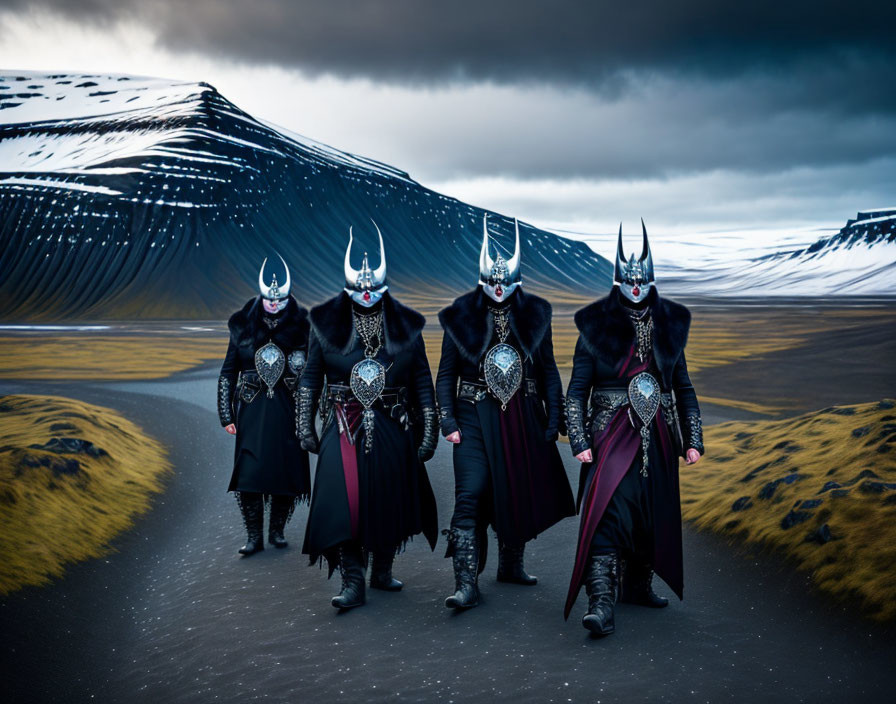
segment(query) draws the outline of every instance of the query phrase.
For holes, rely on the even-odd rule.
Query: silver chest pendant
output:
[[[489,390],[501,403],[502,411],[506,409],[507,404],[519,388],[522,381],[522,360],[517,350],[509,344],[501,342],[490,349],[485,356],[484,365],[484,377]]]
[[[350,387],[354,395],[364,408],[362,419],[365,432],[365,452],[369,452],[372,446],[374,423],[374,413],[371,407],[380,397],[385,387],[385,367],[379,362],[372,358],[366,358],[353,365],[350,376]]]
[[[267,398],[273,398],[274,394],[274,388],[283,373],[286,364],[286,360],[285,356],[278,346],[271,342],[265,345],[256,351],[254,359],[257,374],[267,387]]]
[[[642,453],[642,462],[641,475],[647,477],[648,453],[650,430],[650,424],[658,410],[660,402],[660,388],[656,379],[650,374],[645,371],[635,376],[630,382],[628,388],[629,403],[642,422],[640,430]]]

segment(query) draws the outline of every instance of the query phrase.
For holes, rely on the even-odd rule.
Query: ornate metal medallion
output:
[[[350,374],[350,385],[352,392],[365,409],[369,409],[380,396],[385,387],[385,367],[375,359],[367,358],[355,364]]]
[[[653,376],[645,371],[634,377],[630,382],[628,388],[629,400],[633,409],[645,425],[649,424],[655,415],[660,404],[660,391],[659,384]]]
[[[286,363],[286,359],[282,351],[274,343],[270,342],[255,352],[255,366],[259,377],[267,387],[267,398],[273,398],[274,394],[274,387],[283,373]]]
[[[288,355],[287,361],[290,371],[297,376],[301,374],[306,362],[306,355],[304,351],[300,350],[295,350]]]
[[[648,453],[650,434],[650,423],[656,414],[659,407],[661,394],[658,382],[652,375],[646,372],[642,372],[634,377],[630,382],[628,387],[629,403],[642,422],[640,430],[642,450],[642,462],[641,475],[647,477]]]
[[[522,362],[518,351],[513,347],[505,343],[500,343],[490,349],[486,355],[484,363],[484,375],[486,383],[490,391],[501,402],[503,411],[509,401],[520,387],[522,380]]]

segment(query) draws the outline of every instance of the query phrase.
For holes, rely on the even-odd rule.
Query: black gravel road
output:
[[[235,551],[245,540],[235,499],[224,491],[231,471],[232,439],[221,430],[214,413],[215,373],[201,370],[159,382],[88,384],[2,382],[0,392],[56,393],[114,407],[168,445],[175,472],[165,492],[134,528],[114,541],[114,554],[71,567],[66,576],[49,587],[24,589],[0,600],[0,698],[5,702],[200,702],[301,701],[342,702],[417,701],[614,702],[796,702],[891,701],[896,685],[896,639],[893,631],[864,620],[812,591],[807,580],[772,556],[752,554],[715,538],[685,529],[685,600],[659,612],[620,604],[615,636],[594,641],[580,625],[584,595],[567,623],[562,610],[573,558],[577,521],[569,518],[529,546],[526,565],[540,580],[534,589],[496,583],[494,554],[482,579],[483,605],[458,615],[442,606],[454,583],[442,543],[433,554],[421,538],[396,559],[395,575],[407,584],[401,593],[370,592],[366,607],[340,615],[328,604],[339,584],[299,555],[307,508],[300,508],[286,531],[291,547],[241,559]],[[444,442],[429,467],[443,526],[448,522],[454,492],[449,448]],[[566,458],[571,479],[578,480],[574,459]]]

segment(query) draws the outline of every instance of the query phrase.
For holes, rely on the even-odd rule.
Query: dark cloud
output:
[[[158,30],[161,43],[178,50],[193,50],[241,60],[298,67],[310,72],[402,81],[494,80],[499,82],[556,81],[613,87],[612,77],[629,68],[695,72],[720,76],[758,67],[775,72],[808,58],[873,57],[886,59],[893,69],[896,4],[877,0],[829,1],[795,0],[753,0],[735,3],[716,0],[588,0],[454,0],[450,2],[423,2],[419,0],[331,0],[316,2],[285,0],[193,0],[186,2],[152,0],[1,0],[0,5],[17,8],[48,7],[72,17],[97,23],[131,14]]]

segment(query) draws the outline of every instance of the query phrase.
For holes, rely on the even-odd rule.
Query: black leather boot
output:
[[[278,548],[284,548],[288,546],[288,542],[284,536],[285,527],[291,517],[295,504],[295,500],[292,496],[282,495],[273,495],[271,499],[271,503],[269,523],[268,542]]]
[[[596,635],[607,635],[615,632],[614,613],[614,607],[618,593],[618,558],[616,554],[593,554],[589,555],[585,581],[585,585],[589,603],[587,614],[583,618],[583,626]]]
[[[525,547],[513,548],[502,545],[499,548],[499,563],[497,575],[497,581],[511,583],[528,586],[534,586],[537,582],[537,578],[526,573],[523,564],[524,553]]]
[[[392,569],[394,557],[392,554],[380,554],[374,553],[372,560],[370,582],[370,587],[376,589],[395,592],[402,589],[404,583],[392,577]]]
[[[663,608],[669,605],[668,599],[657,595],[652,588],[653,570],[649,564],[634,558],[624,560],[625,568],[622,573],[620,597],[620,601],[652,608]]]
[[[360,606],[366,603],[365,582],[365,574],[366,566],[360,546],[354,544],[343,544],[339,549],[339,568],[342,580],[342,587],[340,593],[331,600],[332,607],[342,610],[346,610]]]
[[[246,544],[238,552],[245,556],[249,556],[264,549],[263,531],[264,509],[264,502],[262,494],[253,492],[236,492],[237,498],[247,531],[248,539]]]
[[[448,539],[453,547],[453,564],[455,576],[456,590],[454,594],[446,599],[446,607],[461,610],[472,608],[479,604],[478,571],[479,550],[477,537],[474,529],[464,529],[452,528],[448,533]]]

